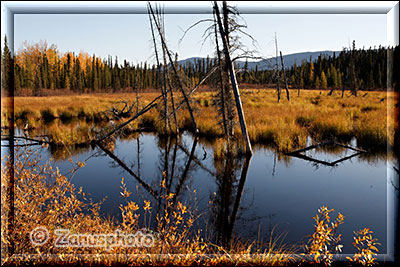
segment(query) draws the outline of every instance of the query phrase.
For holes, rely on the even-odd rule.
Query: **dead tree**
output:
[[[237,83],[234,67],[230,54],[228,42],[226,38],[226,31],[227,29],[223,26],[220,15],[219,8],[216,1],[214,3],[214,7],[219,28],[220,35],[222,40],[224,50],[226,65],[228,66],[229,70],[231,83],[233,90],[235,98],[237,110],[241,127],[242,132],[246,145],[246,152],[251,155],[252,153],[251,145],[248,133],[244,115],[241,101]]]
[[[284,64],[282,53],[280,50],[280,55],[282,68],[283,76],[284,79],[286,92],[287,96],[287,100],[290,101],[290,97],[288,87],[287,77],[286,76]]]
[[[217,23],[214,23],[215,42],[216,44],[217,63],[219,68],[219,84],[220,88],[219,92],[220,98],[219,96],[220,106],[220,113],[222,114],[223,126],[225,135],[229,145],[230,135],[231,131],[228,131],[228,126],[226,110],[226,99],[224,91],[225,91],[226,83],[224,86],[224,77],[223,72],[222,61],[221,52],[219,46],[218,38]],[[215,10],[214,13],[214,18],[216,21],[215,14]]]
[[[131,116],[131,113],[134,106],[134,104],[129,105],[129,103],[125,100],[121,99],[120,101],[116,102],[114,106],[111,107],[111,110],[108,110],[111,112],[115,119],[127,118]],[[119,110],[117,106],[119,104],[124,104],[124,106],[120,109]]]
[[[277,81],[277,96],[278,104],[280,101],[280,76],[279,72],[278,57],[278,52],[277,37],[275,32],[275,41],[276,51],[276,55],[275,60],[276,58],[275,71],[277,73],[275,73]]]
[[[169,50],[166,43],[165,37],[160,24],[158,20],[157,22],[156,16],[152,7],[150,3],[148,3],[148,8],[153,18],[154,23],[159,34],[161,40],[162,46],[168,57],[170,65],[171,66],[176,78],[178,85],[179,88],[183,96],[190,114],[193,125],[194,130],[196,134],[198,133],[198,129],[194,115],[192,107],[191,107],[189,99],[183,87],[183,84],[180,77],[176,67],[172,58],[171,52]]]
[[[101,137],[96,140],[92,141],[94,143],[98,143],[109,137],[116,132],[128,124],[147,112],[156,106],[156,101],[160,99],[163,96],[161,95],[160,95],[154,99],[147,105],[131,118],[125,122],[121,124],[105,135]]]
[[[177,136],[179,132],[179,128],[178,124],[176,111],[173,91],[173,87],[171,83],[171,79],[167,67],[168,66],[166,56],[166,51],[165,47],[162,47],[163,57],[163,62],[164,84],[164,85],[166,89],[168,85],[169,90],[165,89],[170,93],[172,112],[175,124],[175,132]],[[162,34],[165,40],[165,31],[164,20],[162,20],[162,30]],[[164,115],[167,116],[167,114]]]
[[[166,75],[165,64],[163,67],[163,81],[161,87],[161,92],[163,97],[164,103],[164,113],[165,127],[165,131],[167,131],[168,127],[168,115],[167,117],[168,111],[168,97],[166,91],[167,90],[166,83]],[[157,67],[158,77],[160,77],[160,68],[161,68],[158,54],[157,45],[154,32],[152,20],[152,16],[150,14],[150,10],[148,9],[149,20],[151,29],[153,43],[156,59]],[[160,19],[160,14],[158,13],[156,8],[156,10],[157,14]]]

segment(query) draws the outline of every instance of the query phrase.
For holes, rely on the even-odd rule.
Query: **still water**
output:
[[[196,227],[213,235],[215,240],[225,242],[231,238],[240,238],[246,240],[268,240],[272,232],[283,237],[283,242],[300,245],[307,241],[307,235],[312,234],[315,216],[319,207],[326,206],[340,212],[345,216],[344,224],[338,227],[342,235],[343,253],[355,252],[351,244],[354,231],[367,227],[373,230],[380,243],[380,254],[386,253],[387,229],[387,158],[366,154],[357,155],[332,166],[296,157],[285,156],[268,147],[255,147],[253,155],[250,159],[232,157],[215,159],[210,143],[204,140],[195,141],[191,135],[185,133],[179,138],[160,137],[152,133],[142,133],[131,139],[117,139],[114,149],[88,148],[82,150],[72,151],[74,162],[88,159],[85,166],[76,173],[71,182],[78,188],[82,187],[84,192],[95,202],[104,201],[101,207],[102,215],[120,220],[119,206],[126,202],[121,196],[121,180],[123,176],[128,188],[133,193],[130,198],[141,206],[144,200],[150,201],[153,208],[157,208],[161,181],[165,179],[167,189],[177,195],[177,199],[201,215]],[[328,151],[319,149],[307,151],[304,155],[321,161],[332,162],[355,153],[350,148]],[[60,151],[44,149],[41,153],[44,161],[52,156],[62,173],[66,173],[72,166],[70,162],[59,155]]]

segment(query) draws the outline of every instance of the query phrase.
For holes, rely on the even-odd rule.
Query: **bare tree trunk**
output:
[[[285,83],[285,87],[287,95],[287,100],[290,101],[290,97],[288,87],[287,79],[285,71],[284,63],[282,53],[280,50],[280,55],[282,67],[283,75]]]
[[[166,81],[166,68],[164,64],[163,69],[163,82],[161,86],[161,91],[163,96],[164,104],[164,110],[165,130],[167,133],[168,129],[168,115],[167,117],[168,111],[168,102],[166,90],[167,90]],[[161,68],[158,54],[156,41],[153,26],[152,19],[149,11],[149,18],[151,29],[153,44],[155,52],[156,59],[157,65],[157,71],[159,76],[158,76],[160,79],[160,68]],[[158,14],[158,17],[160,17],[160,14]]]
[[[219,46],[217,32],[218,34],[217,28],[217,24],[216,19],[214,16],[215,21],[214,24],[215,36],[217,55],[219,69],[220,86],[220,97],[222,113],[223,120],[223,124],[225,135],[229,144],[230,136],[230,135],[228,131],[226,117],[226,107],[224,93],[223,77],[222,70],[222,64],[220,51]],[[214,15],[215,17],[215,13],[214,11]]]
[[[239,92],[233,63],[230,57],[230,53],[228,43],[226,39],[226,36],[221,20],[218,7],[216,0],[214,3],[216,15],[219,27],[220,33],[223,43],[226,60],[229,68],[231,81],[236,102],[236,105],[240,122],[242,133],[246,143],[246,150],[247,154],[252,154],[252,150],[250,140],[248,135],[247,128],[243,111]]]
[[[228,136],[234,136],[234,113],[231,101],[232,97],[230,89],[229,82],[228,73],[230,72],[229,67],[229,63],[225,58],[223,66],[223,70],[222,89],[224,93],[224,101],[226,114],[226,118],[227,126]],[[227,47],[230,48],[230,34],[229,23],[230,25],[229,18],[229,11],[228,6],[226,1],[223,1],[223,7],[222,5],[223,13],[223,21],[225,37],[227,43]]]
[[[277,94],[278,104],[280,101],[280,77],[278,63],[278,52],[277,37],[275,32],[275,37],[276,53],[276,62],[275,66],[277,79]]]
[[[164,35],[162,33],[161,27],[157,21],[156,20],[155,15],[150,3],[148,3],[148,6],[151,13],[156,26],[160,35],[161,41],[164,48],[167,54],[172,68],[176,76],[178,83],[178,85],[180,89],[188,108],[192,121],[194,129],[195,132],[198,133],[198,129],[194,115],[193,111],[191,107],[190,103],[185,91],[184,91],[182,82],[180,78],[177,70],[173,60],[171,54],[168,49],[165,39]]]
[[[177,117],[174,100],[173,88],[168,70],[166,67],[167,67],[166,50],[164,46],[162,47],[163,55],[163,59],[164,69],[166,76],[165,75],[166,81],[166,85],[168,85],[171,101],[172,112],[175,124],[175,134],[178,135],[179,131],[178,120],[177,122]],[[165,39],[165,33],[164,18],[162,21],[162,34],[164,37]],[[166,112],[165,116],[168,116]]]
[[[170,78],[168,72],[167,73],[167,79],[169,88],[170,96],[171,100],[172,112],[174,118],[175,126],[175,132],[177,136],[179,132],[179,128],[177,118],[176,110],[174,101],[173,88],[171,84]],[[164,53],[164,64],[166,64],[166,60],[165,55]]]

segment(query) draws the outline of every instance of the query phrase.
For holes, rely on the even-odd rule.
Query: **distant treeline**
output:
[[[66,90],[79,93],[102,92],[116,92],[159,88],[161,79],[156,65],[150,65],[145,62],[140,64],[134,65],[124,60],[121,65],[117,57],[113,59],[110,55],[106,60],[84,52],[77,54],[70,52],[62,54],[55,45],[48,46],[46,41],[31,45],[25,43],[24,48],[16,52],[14,63],[5,37],[5,42],[2,57],[2,89],[7,92],[12,86],[12,68],[14,64],[14,94],[19,95],[23,93],[38,96],[43,94],[44,89],[61,91]],[[394,55],[394,62],[399,62],[399,49],[379,47],[378,49],[356,49],[353,41],[353,47],[332,56],[320,56],[315,60],[304,61],[294,65],[286,71],[289,86],[293,88],[312,89],[339,89],[343,88],[353,90],[386,89],[387,77],[387,63],[388,55]],[[275,83],[278,76],[282,77],[280,72],[273,70],[248,69],[246,62],[243,68],[238,71],[237,79],[239,83],[254,84],[262,85]],[[204,78],[214,65],[215,59],[207,58],[179,64],[179,70],[187,76],[189,81],[194,85]],[[395,63],[393,72],[394,84],[398,84],[398,66]]]

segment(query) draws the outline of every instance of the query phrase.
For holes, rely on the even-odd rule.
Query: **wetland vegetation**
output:
[[[310,264],[331,265],[335,259],[361,265],[372,265],[389,251],[388,222],[387,195],[389,190],[398,191],[397,181],[387,170],[395,170],[399,128],[398,119],[398,71],[394,66],[393,77],[386,76],[389,58],[398,62],[398,48],[356,49],[355,44],[331,56],[323,55],[286,66],[275,35],[276,58],[267,60],[244,48],[240,37],[250,37],[237,9],[224,2],[212,4],[210,18],[197,23],[210,23],[203,36],[213,42],[213,58],[178,61],[178,54],[169,49],[165,31],[163,10],[160,5],[147,4],[155,62],[134,65],[124,60],[123,65],[111,57],[104,59],[84,53],[61,53],[56,46],[42,42],[30,45],[26,42],[13,58],[5,40],[2,58],[2,105],[1,116],[2,150],[1,189],[2,212],[1,216],[2,264],[121,265],[303,265]],[[67,229],[72,235],[91,234],[137,233],[153,240],[150,246],[91,246],[78,244],[61,247],[55,246],[57,229]],[[247,59],[258,59],[270,66],[260,69]],[[32,241],[35,237],[44,238],[44,242],[38,245]],[[39,228],[47,231],[32,235]],[[185,36],[196,23],[183,32]]]

